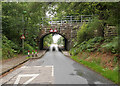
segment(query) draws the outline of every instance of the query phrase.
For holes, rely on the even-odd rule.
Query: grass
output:
[[[114,70],[110,70],[106,68],[103,68],[103,67],[99,65],[94,62],[89,62],[84,60],[78,59],[78,56],[71,56],[71,58],[79,63],[80,63],[88,67],[89,68],[90,68],[95,71],[99,73],[110,80],[117,84],[120,83],[119,79],[118,78],[118,68],[117,68]]]
[[[31,55],[30,57],[26,57],[26,59],[28,59],[32,57]]]

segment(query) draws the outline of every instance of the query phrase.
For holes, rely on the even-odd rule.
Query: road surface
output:
[[[78,63],[65,56],[60,52],[59,53],[58,48],[56,51],[52,51],[52,50],[53,45],[48,52],[40,59],[32,59],[27,62],[21,67],[8,74],[8,75],[2,78],[2,84],[14,84],[14,86],[17,86],[17,84],[50,84],[88,84],[88,86],[91,84],[114,84],[112,82],[106,79],[95,72],[94,72]],[[111,85],[107,85],[109,86]]]

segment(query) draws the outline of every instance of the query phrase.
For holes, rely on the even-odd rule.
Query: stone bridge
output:
[[[58,34],[62,36],[64,38],[65,44],[64,46],[65,50],[69,50],[73,44],[73,40],[72,42],[73,38],[75,41],[77,37],[77,30],[81,27],[84,22],[86,22],[87,24],[88,20],[73,20],[71,18],[69,23],[62,23],[64,22],[60,23],[55,23],[48,26],[44,26],[42,27],[38,37],[38,44],[40,49],[43,49],[43,41],[44,37],[52,33],[53,34]],[[53,31],[56,27],[57,31],[58,32],[53,33],[55,32],[49,32],[52,27]],[[77,22],[78,21],[80,22]]]

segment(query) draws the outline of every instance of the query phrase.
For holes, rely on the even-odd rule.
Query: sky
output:
[[[58,40],[61,36],[62,35],[56,34],[53,36],[53,43],[57,43]],[[48,10],[46,13],[47,18],[53,19],[51,18],[54,17],[55,14],[58,14],[55,12],[54,14],[50,14]],[[53,8],[49,7],[52,9],[55,9],[56,6],[52,7]]]

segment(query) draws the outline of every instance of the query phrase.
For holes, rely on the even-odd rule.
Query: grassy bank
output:
[[[78,56],[71,56],[71,58],[79,63],[80,63],[95,71],[99,73],[110,80],[117,84],[119,83],[118,76],[118,68],[117,66],[114,70],[110,70],[99,65],[98,65],[94,62],[89,62],[81,59],[80,60]]]
[[[76,42],[73,47],[74,48],[71,48],[69,52],[72,56],[71,58],[80,63],[86,66],[99,73],[105,77],[116,83],[120,83],[120,81],[118,81],[118,71],[119,55],[118,42],[118,38],[117,36],[115,37],[109,38],[97,37],[91,38],[88,40],[87,40],[80,42]]]

